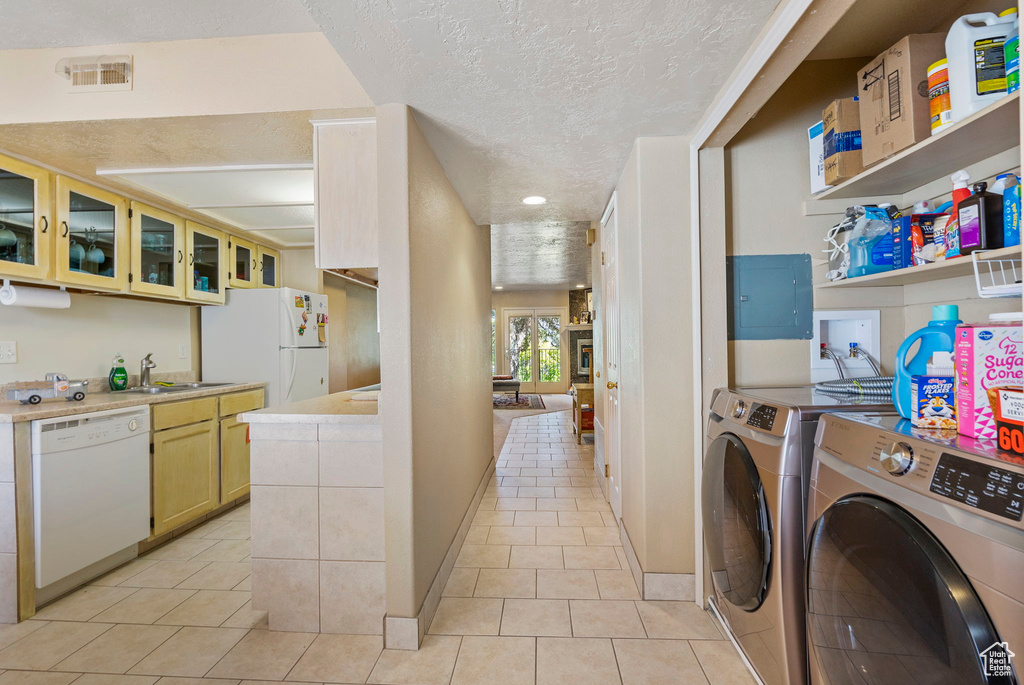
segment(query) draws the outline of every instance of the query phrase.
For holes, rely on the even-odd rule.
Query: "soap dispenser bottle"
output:
[[[128,383],[128,375],[124,365],[124,358],[119,354],[115,354],[108,380],[111,391],[119,391],[127,389]]]

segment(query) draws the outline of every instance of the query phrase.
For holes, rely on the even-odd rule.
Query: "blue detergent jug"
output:
[[[916,375],[926,375],[928,363],[935,351],[954,352],[956,326],[962,322],[958,318],[958,307],[954,305],[932,306],[933,318],[928,325],[909,336],[898,349],[895,362],[895,378],[892,390],[892,399],[900,415],[906,419],[911,418],[912,401],[911,378]],[[921,341],[916,354],[908,363],[907,358],[913,343]]]

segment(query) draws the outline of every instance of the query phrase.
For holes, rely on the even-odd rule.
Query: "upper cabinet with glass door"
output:
[[[256,287],[258,283],[256,276],[258,272],[257,248],[254,243],[232,236],[229,240],[229,264],[230,270],[229,287],[238,288],[247,288]]]
[[[57,195],[55,221],[56,235],[56,279],[63,283],[107,290],[125,290],[128,284],[129,264],[130,260],[128,246],[129,237],[128,202],[124,198],[58,174],[56,184]]]
[[[187,220],[185,227],[185,244],[186,248],[185,269],[185,293],[187,299],[198,302],[224,304],[227,272],[227,236],[221,232]]]
[[[48,171],[5,156],[0,155],[0,275],[11,278],[48,279],[51,274],[51,249],[54,233],[51,220],[51,176]]]
[[[185,237],[184,220],[165,211],[134,201],[131,204],[131,267],[130,290],[135,293],[175,298],[180,298],[184,296],[185,256]]]
[[[278,287],[278,273],[280,258],[280,252],[260,245],[257,248],[258,275],[257,273],[258,286],[267,288]]]

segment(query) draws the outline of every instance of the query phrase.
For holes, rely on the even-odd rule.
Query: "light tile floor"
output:
[[[752,682],[733,648],[707,614],[691,603],[641,601],[620,545],[616,523],[593,477],[593,446],[576,444],[568,411],[516,418],[498,459],[496,475],[488,487],[422,648],[416,652],[382,650],[380,637],[277,632],[267,631],[266,614],[251,608],[249,578],[249,504],[237,507],[41,610],[33,620],[0,628],[0,685],[256,685],[261,682],[450,685],[605,685],[732,685]]]

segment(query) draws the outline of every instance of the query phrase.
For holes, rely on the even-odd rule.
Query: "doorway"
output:
[[[560,393],[566,390],[564,371],[564,351],[562,341],[562,330],[567,319],[567,311],[562,308],[539,308],[535,309],[504,309],[505,371],[521,382],[520,393]]]

